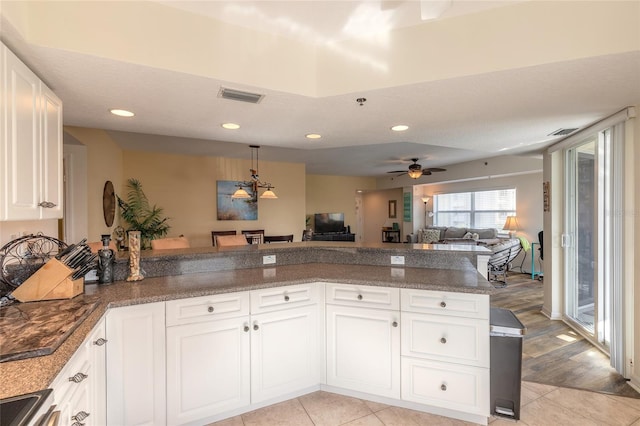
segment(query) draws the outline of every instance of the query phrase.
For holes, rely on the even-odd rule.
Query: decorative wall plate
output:
[[[115,205],[116,205],[114,189],[113,185],[111,181],[106,181],[104,186],[103,193],[103,210],[105,223],[107,227],[111,227],[113,225],[115,213]]]

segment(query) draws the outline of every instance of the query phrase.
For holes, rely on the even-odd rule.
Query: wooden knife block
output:
[[[70,299],[84,292],[84,277],[74,280],[70,279],[73,272],[74,271],[56,259],[52,258],[16,289],[12,292],[12,296],[17,300],[21,302],[25,302],[60,299]]]

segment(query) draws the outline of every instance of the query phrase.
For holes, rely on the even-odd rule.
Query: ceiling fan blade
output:
[[[425,168],[427,169],[423,169],[423,173],[424,171],[435,172],[443,172],[447,170],[448,169],[438,168]]]
[[[431,175],[433,173],[427,169],[423,169],[422,171],[422,175],[425,176]]]
[[[386,173],[403,173],[401,174],[407,173],[407,170],[397,170],[395,171],[389,171]]]

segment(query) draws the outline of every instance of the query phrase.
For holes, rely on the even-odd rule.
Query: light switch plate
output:
[[[391,256],[391,264],[394,265],[403,265],[405,264],[405,260],[404,256]]]
[[[275,264],[276,262],[276,255],[267,255],[263,256],[263,263],[264,265],[271,264]]]

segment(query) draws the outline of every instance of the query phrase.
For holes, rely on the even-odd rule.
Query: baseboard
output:
[[[562,314],[556,312],[554,313],[551,312],[543,306],[543,307],[540,312],[546,317],[551,320],[562,320]]]
[[[636,375],[632,375],[630,379],[631,380],[627,382],[633,389],[640,393],[640,377]]]

